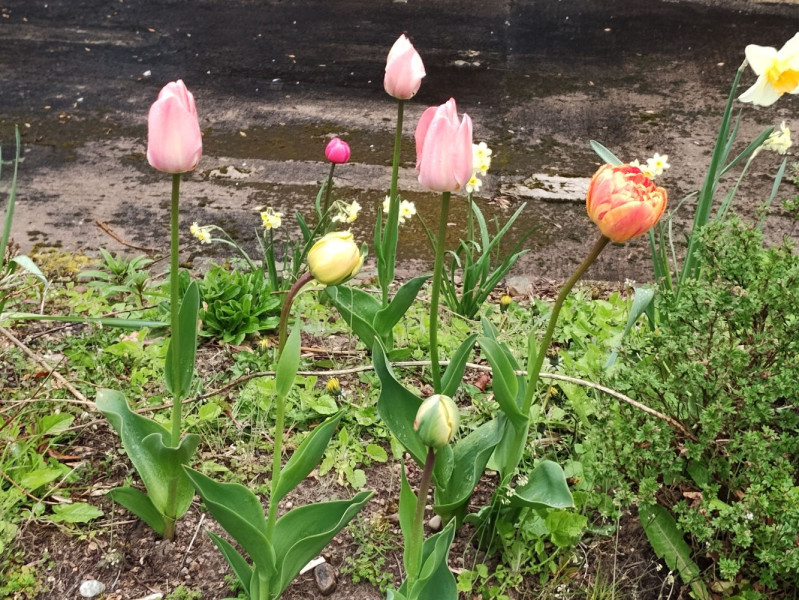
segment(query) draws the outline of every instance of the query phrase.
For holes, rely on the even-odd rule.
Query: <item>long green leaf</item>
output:
[[[133,329],[166,327],[168,323],[161,321],[136,319],[108,318],[80,317],[61,315],[43,315],[32,313],[13,312],[1,315],[4,319],[19,320],[48,321],[71,323],[95,323],[106,326]]]
[[[711,596],[708,592],[704,584],[699,578],[700,572],[698,567],[691,557],[690,548],[683,538],[683,534],[672,516],[667,509],[658,505],[639,505],[639,514],[645,533],[656,554],[665,561],[669,569],[678,571],[683,582],[691,587],[694,598],[701,600],[711,600]]]
[[[370,294],[356,288],[351,288],[347,286],[329,286],[325,288],[325,292],[355,335],[370,349],[373,345],[376,337],[380,337],[374,328],[373,324],[375,315],[380,308],[380,303]]]
[[[461,383],[467,362],[472,351],[478,334],[471,334],[464,340],[453,354],[444,372],[441,382],[443,395],[453,397]]]
[[[197,343],[197,330],[199,307],[199,289],[196,281],[191,281],[181,301],[178,318],[179,323],[178,331],[172,333],[165,360],[165,383],[167,389],[171,394],[183,399],[189,392],[194,372],[195,358]],[[176,373],[173,365],[172,352],[178,352],[178,365]]]
[[[294,384],[296,374],[299,366],[301,350],[300,327],[300,321],[297,320],[288,337],[280,355],[276,370],[275,383],[275,393],[277,397],[286,398]]]
[[[405,540],[410,540],[413,535],[413,523],[418,499],[409,484],[407,479],[405,465],[401,465],[401,486],[398,509],[398,513],[401,532]],[[403,564],[406,575],[410,573],[418,574],[421,567],[421,563],[413,565],[409,564],[410,560],[410,546],[407,542],[404,546],[403,557]]]
[[[574,501],[568,486],[564,472],[560,465],[550,460],[543,460],[530,473],[526,484],[515,489],[515,493],[511,500],[511,505],[541,508],[570,508],[574,506]]]
[[[108,494],[114,501],[126,508],[147,524],[158,534],[162,536],[165,526],[165,521],[163,515],[155,507],[149,497],[140,490],[126,486],[122,486],[111,490]]]
[[[431,275],[422,275],[409,280],[401,286],[387,307],[379,310],[375,313],[372,323],[375,331],[382,335],[385,331],[389,333],[407,311],[415,299],[419,291],[430,276]]]
[[[618,158],[615,154],[598,141],[590,139],[589,144],[592,149],[605,163],[613,165],[619,165],[624,164],[622,160]]]
[[[233,572],[241,584],[244,590],[250,591],[251,582],[253,571],[242,555],[228,542],[224,539],[210,531],[206,531],[208,535],[220,551],[230,566]]]
[[[481,348],[492,368],[492,387],[495,398],[503,411],[517,425],[525,423],[528,417],[522,411],[518,403],[520,386],[519,377],[515,374],[513,364],[507,355],[509,351],[496,341],[482,335],[478,340]]]
[[[451,520],[443,530],[425,540],[423,547],[423,562],[420,574],[412,589],[408,593],[409,600],[457,600],[458,596],[456,581],[448,565],[448,558],[449,552],[455,532],[455,522]]]

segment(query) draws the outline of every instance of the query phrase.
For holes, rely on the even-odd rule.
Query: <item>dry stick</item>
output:
[[[668,423],[692,440],[697,441],[696,437],[687,427],[677,420],[628,397],[610,388],[585,380],[553,373],[541,372],[538,377],[562,381],[598,390],[626,403],[642,411]],[[260,371],[243,376],[215,390],[190,398],[184,399],[183,404],[196,401],[220,394],[249,380],[260,377],[276,375],[274,371]],[[320,371],[298,371],[297,375],[310,376],[325,376],[329,377],[356,373],[373,370],[373,365],[363,365],[361,366],[344,369]],[[430,366],[430,361],[400,361],[391,363],[392,366],[404,367]],[[171,402],[157,406],[142,408],[135,412],[149,412],[171,407]],[[472,369],[492,372],[491,366],[472,363],[466,363],[466,366]],[[514,372],[523,376],[527,374],[523,369]],[[449,365],[449,361],[439,361],[441,366]]]
[[[188,556],[204,521],[206,514],[203,512],[196,528],[193,536],[190,541],[184,554],[183,559],[179,568],[176,575],[179,575],[184,566]]]
[[[37,355],[13,335],[10,331],[3,327],[0,327],[0,332],[29,357],[37,363],[50,374],[77,399],[80,403],[90,407],[91,410],[95,410],[95,405],[87,399],[59,373],[52,368],[45,360]]]
[[[123,245],[134,249],[152,253],[159,252],[159,249],[152,248],[134,245],[128,242],[123,239],[111,229],[109,225],[98,219],[96,221],[97,226],[114,239]]]

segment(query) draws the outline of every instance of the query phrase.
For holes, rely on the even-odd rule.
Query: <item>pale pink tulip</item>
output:
[[[193,95],[187,89],[182,80],[166,84],[160,92],[158,98],[150,109],[148,117],[148,137],[147,158],[150,165],[159,171],[176,174],[193,170],[197,165],[202,155],[202,137]]]
[[[335,137],[328,143],[325,149],[325,157],[331,162],[337,164],[342,164],[348,162],[351,155],[351,151],[349,145],[338,137]]]
[[[422,78],[426,75],[422,59],[408,38],[403,34],[396,41],[388,54],[384,80],[384,88],[388,94],[398,99],[405,100],[412,98],[419,90]]]
[[[616,166],[605,164],[592,177],[587,195],[586,207],[589,217],[599,228],[601,233],[615,242],[623,242],[645,233],[656,224],[667,206],[667,193],[665,189],[658,187],[636,167],[627,164]]]
[[[442,192],[451,192],[460,190],[467,184],[472,174],[472,120],[466,113],[459,123],[455,100],[451,99],[440,107],[430,107],[422,115],[415,132],[418,178],[420,183],[430,190]]]

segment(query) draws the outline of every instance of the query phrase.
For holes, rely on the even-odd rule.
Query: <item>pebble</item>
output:
[[[337,587],[336,574],[334,569],[330,564],[325,562],[317,566],[314,570],[314,576],[316,584],[320,592],[323,596],[327,596],[333,593]]]
[[[105,591],[106,587],[102,582],[93,579],[84,581],[81,584],[79,590],[80,595],[85,598],[93,598],[101,594]]]
[[[428,526],[431,531],[436,532],[440,531],[442,527],[442,518],[438,515],[434,515],[428,522]]]

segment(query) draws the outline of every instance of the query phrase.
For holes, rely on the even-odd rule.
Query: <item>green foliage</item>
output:
[[[202,590],[187,588],[181,585],[180,585],[164,597],[164,600],[202,600]]]
[[[89,280],[88,286],[98,290],[104,297],[111,299],[119,299],[132,294],[140,306],[144,304],[145,296],[150,292],[150,274],[147,268],[154,261],[144,256],[139,256],[131,258],[118,254],[113,255],[101,247],[99,251],[103,258],[103,262],[98,269],[89,269],[80,273],[80,279]]]
[[[346,555],[341,569],[341,573],[350,577],[354,583],[367,582],[376,587],[383,593],[393,582],[393,576],[389,568],[391,558],[389,554],[401,549],[402,545],[397,535],[392,532],[391,523],[381,515],[375,514],[369,518],[361,517],[356,518],[350,525],[348,530],[355,540],[355,552]]]
[[[203,327],[200,333],[204,336],[213,336],[226,343],[239,345],[248,334],[274,329],[278,323],[281,304],[281,298],[271,286],[261,270],[246,272],[234,270],[230,271],[215,264],[208,270],[200,284],[200,290],[203,306],[200,312]]]
[[[666,424],[621,404],[596,433],[612,443],[605,459],[621,476],[621,497],[631,494],[641,503],[652,504],[656,499],[675,514],[678,524],[689,537],[695,558],[709,559],[716,565],[712,578],[744,580],[771,590],[799,585],[799,555],[794,544],[799,534],[799,482],[796,477],[799,454],[799,417],[794,409],[795,383],[799,378],[799,308],[794,292],[799,284],[799,259],[788,245],[765,248],[760,230],[733,219],[726,225],[713,224],[704,231],[699,262],[704,267],[700,278],[686,280],[679,296],[666,292],[658,302],[659,329],[641,332],[626,341],[612,385],[647,405],[682,422],[697,439],[686,439]]]

